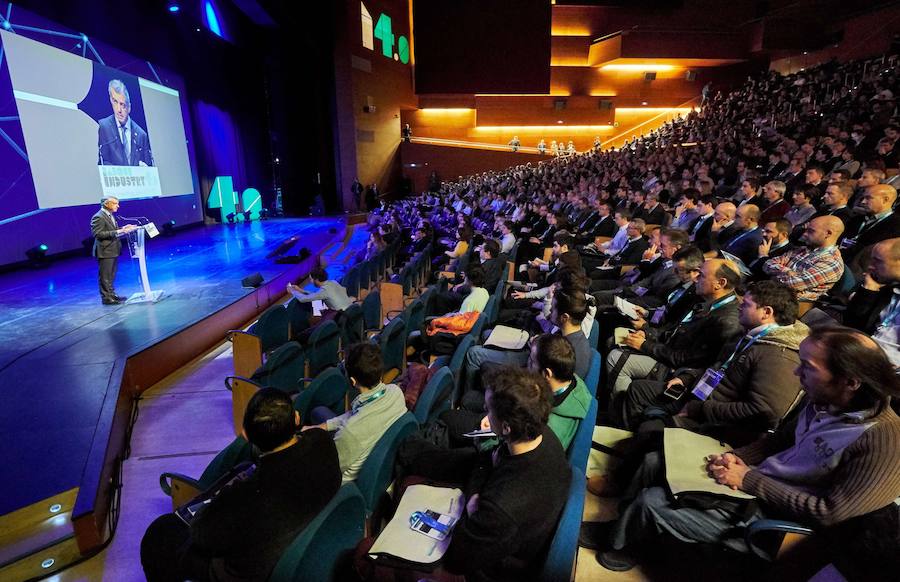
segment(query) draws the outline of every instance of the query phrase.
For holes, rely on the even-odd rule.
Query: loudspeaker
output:
[[[554,102],[554,109],[557,111],[565,110],[567,105],[567,101],[564,99],[555,99]]]
[[[613,104],[612,100],[604,99],[600,99],[598,102],[598,109],[603,110],[611,110],[613,106]]]
[[[644,80],[647,81],[651,81],[656,80],[657,74],[656,72],[645,72],[644,75]]]
[[[695,81],[697,76],[697,72],[694,70],[687,70],[685,74],[685,80],[689,82],[693,82]]]
[[[241,283],[243,288],[257,288],[262,285],[264,279],[259,272],[249,276],[242,279]]]

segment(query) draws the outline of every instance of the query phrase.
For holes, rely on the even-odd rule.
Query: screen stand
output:
[[[149,303],[154,303],[160,300],[164,294],[164,290],[151,290],[147,271],[145,245],[145,231],[148,227],[143,225],[128,234],[129,248],[133,259],[138,259],[142,291],[133,294],[127,299],[126,304]]]

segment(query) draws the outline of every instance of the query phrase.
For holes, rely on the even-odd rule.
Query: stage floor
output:
[[[201,320],[252,292],[241,287],[242,277],[258,272],[268,281],[292,265],[280,265],[265,256],[291,235],[301,237],[292,254],[304,246],[317,255],[343,230],[343,218],[278,219],[247,224],[203,226],[148,241],[148,267],[152,288],[166,290],[166,296],[157,304],[105,306],[99,302],[96,261],[86,256],[53,262],[48,268],[0,274],[0,446],[0,463],[4,476],[0,490],[0,516],[79,485],[105,399],[117,397],[124,359]],[[125,254],[120,259],[116,286],[120,295],[128,295],[139,290],[137,263]]]

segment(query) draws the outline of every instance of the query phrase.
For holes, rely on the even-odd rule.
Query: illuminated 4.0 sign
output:
[[[383,13],[379,15],[377,22],[373,25],[373,19],[365,6],[361,1],[362,44],[366,49],[375,50],[374,43],[374,38],[378,38],[382,45],[382,53],[385,57],[397,60],[404,64],[409,64],[409,40],[404,36],[400,36],[396,41],[396,53],[394,49],[395,39],[392,29],[392,22],[390,17]]]

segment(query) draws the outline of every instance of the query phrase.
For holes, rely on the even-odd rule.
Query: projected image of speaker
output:
[[[264,279],[261,274],[257,272],[257,273],[246,277],[242,279],[241,283],[243,288],[257,288],[261,286],[264,281]]]

